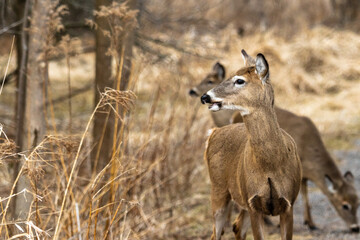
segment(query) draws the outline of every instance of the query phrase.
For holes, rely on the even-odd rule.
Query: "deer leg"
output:
[[[292,240],[293,232],[293,207],[290,207],[287,211],[281,214],[280,215],[280,223],[281,239],[284,240]]]
[[[233,207],[234,205],[232,201],[230,201],[229,206],[230,204],[228,213],[227,217],[226,226],[230,226],[231,223],[231,219]]]
[[[233,231],[235,235],[235,239],[238,240],[245,240],[247,231],[250,226],[250,220],[249,213],[245,210],[240,210],[240,212],[233,224]]]
[[[255,211],[251,211],[249,212],[251,223],[251,224],[253,235],[254,240],[262,240],[264,239],[263,232],[263,214],[260,213]]]
[[[231,197],[230,195],[227,191],[225,194],[212,194],[212,200],[211,198],[213,214],[215,222],[213,230],[213,233],[211,237],[211,240],[220,240],[221,236],[224,232],[224,226],[225,226],[228,214],[231,208]],[[220,193],[217,191],[212,191],[215,192]]]
[[[304,203],[304,224],[308,226],[310,230],[314,230],[317,229],[317,228],[314,223],[311,216],[310,207],[308,196],[307,185],[307,179],[302,179],[301,186],[301,193]]]

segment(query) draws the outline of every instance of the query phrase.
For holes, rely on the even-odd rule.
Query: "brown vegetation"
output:
[[[112,137],[117,144],[111,145],[110,160],[101,171],[93,173],[91,167],[92,158],[90,153],[95,147],[91,136],[95,112],[99,109],[94,106],[94,95],[89,86],[94,86],[95,67],[95,54],[87,50],[94,45],[94,36],[89,33],[89,29],[81,29],[76,33],[65,24],[65,30],[70,35],[59,42],[51,33],[46,48],[49,76],[46,112],[46,137],[40,139],[39,144],[21,152],[16,151],[13,140],[17,130],[14,119],[16,87],[15,78],[6,79],[5,86],[0,98],[1,141],[0,146],[0,201],[1,213],[0,238],[51,238],[68,239],[73,238],[108,239],[208,239],[211,234],[211,212],[209,208],[209,181],[203,160],[203,153],[207,130],[213,126],[206,108],[200,107],[200,101],[187,97],[189,87],[200,81],[217,59],[223,61],[231,72],[242,66],[241,48],[248,49],[250,54],[261,52],[266,56],[271,66],[271,78],[275,91],[277,105],[302,115],[311,116],[330,148],[349,148],[353,139],[359,138],[360,111],[355,104],[360,102],[360,78],[360,35],[355,31],[360,27],[354,22],[348,21],[340,28],[329,20],[318,26],[331,15],[331,7],[320,14],[321,7],[308,6],[311,1],[293,1],[296,6],[290,7],[283,1],[278,1],[283,10],[279,11],[273,6],[263,13],[270,19],[264,26],[238,13],[256,7],[243,1],[239,8],[231,7],[236,1],[205,1],[161,1],[154,1],[150,4],[138,5],[138,12],[141,16],[134,41],[134,49],[129,83],[127,89],[99,89],[101,101],[95,101],[98,106],[107,106],[107,110],[114,114],[118,122],[118,130]],[[33,196],[31,207],[26,213],[27,219],[11,219],[11,203],[15,197]],[[13,28],[0,36],[0,63],[2,76],[9,57]],[[32,181],[31,188],[15,190],[15,186],[20,173]],[[118,65],[122,55],[111,68],[113,77],[120,76]],[[13,162],[19,158],[24,162],[17,173],[12,169]],[[72,93],[70,118],[68,101],[51,101],[58,99],[69,99],[69,85]],[[12,57],[9,72],[15,72],[17,61]],[[12,23],[7,20],[0,23],[1,29]],[[280,12],[287,13],[276,19],[271,17]],[[244,28],[243,36],[239,36],[239,26]],[[292,18],[296,18],[294,24],[285,23]],[[313,13],[314,18],[299,17]],[[29,168],[29,163],[36,163],[36,168]],[[293,11],[302,13],[297,19]],[[320,4],[330,4],[324,0]],[[11,4],[4,9],[9,10]],[[71,84],[68,77],[70,72]]]

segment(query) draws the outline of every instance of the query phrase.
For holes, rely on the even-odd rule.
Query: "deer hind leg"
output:
[[[253,235],[254,240],[262,240],[264,239],[263,232],[263,214],[259,212],[253,210],[249,212],[251,223],[251,224]]]
[[[228,212],[226,224],[226,226],[231,226],[231,222],[232,210],[234,209],[234,205],[235,205],[231,200],[229,204],[230,205],[229,208],[230,208]]]
[[[308,226],[310,230],[316,230],[317,228],[314,223],[311,216],[310,207],[308,196],[307,185],[307,179],[302,179],[301,186],[301,192],[302,198],[304,202],[304,224]]]
[[[284,240],[292,240],[293,232],[293,208],[291,205],[291,207],[287,209],[284,213],[280,214],[280,223],[281,239]]]
[[[233,231],[235,235],[235,239],[238,240],[245,240],[247,231],[250,226],[250,218],[249,213],[245,210],[240,210],[240,212],[233,224]]]
[[[212,203],[212,209],[215,222],[215,224],[213,229],[213,233],[211,237],[211,240],[220,240],[221,236],[224,232],[224,228],[227,220],[228,213],[231,209],[231,198],[230,194],[227,191],[222,194],[218,194],[220,192],[218,191],[214,191],[214,189],[212,189],[213,191],[211,201]]]

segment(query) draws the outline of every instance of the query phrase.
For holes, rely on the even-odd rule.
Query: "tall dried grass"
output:
[[[198,162],[193,160],[194,155],[201,162],[201,150],[205,138],[199,139],[195,133],[200,130],[206,133],[206,125],[195,123],[196,111],[188,111],[182,114],[175,106],[181,103],[176,91],[169,95],[161,95],[160,89],[158,95],[154,97],[151,109],[139,109],[134,112],[146,110],[146,118],[139,118],[137,114],[128,116],[121,119],[129,129],[124,135],[118,150],[114,149],[116,157],[112,161],[118,165],[113,179],[106,179],[103,174],[112,162],[96,176],[88,176],[86,184],[78,176],[81,161],[89,161],[87,156],[90,149],[83,146],[83,141],[89,141],[87,133],[90,123],[86,128],[83,137],[59,136],[49,136],[29,154],[24,155],[28,162],[38,162],[37,169],[28,169],[25,165],[22,172],[29,176],[36,184],[33,188],[22,191],[43,197],[35,199],[27,221],[3,221],[4,226],[16,226],[16,230],[8,235],[3,232],[4,236],[35,238],[37,233],[41,237],[48,238],[47,234],[56,238],[82,237],[91,239],[108,237],[118,239],[131,239],[164,238],[180,225],[172,223],[183,217],[187,204],[198,205],[200,201],[189,197],[189,193],[193,191],[193,182],[200,179]],[[114,107],[116,103],[128,110],[132,108],[135,95],[130,92],[122,92],[111,89],[107,89],[102,95],[102,99],[98,106],[106,104]],[[115,188],[114,198],[106,201],[100,201],[105,194]],[[5,220],[8,211],[4,211],[1,216]],[[64,158],[66,169],[60,161]],[[152,119],[153,124],[149,125],[148,119]],[[30,228],[28,224],[33,224],[34,228]],[[163,231],[166,225],[169,231]],[[58,225],[57,231],[53,228]],[[6,203],[11,203],[7,198]],[[185,94],[185,88],[181,88]]]
[[[9,196],[0,201],[4,206],[1,216],[2,222],[0,229],[1,237],[8,238],[77,238],[126,239],[165,238],[179,227],[178,220],[185,215],[184,211],[188,203],[199,204],[198,200],[189,197],[189,193],[193,190],[193,181],[199,180],[199,167],[192,157],[202,158],[201,149],[205,138],[199,139],[195,133],[200,130],[206,133],[206,127],[202,122],[199,126],[196,122],[197,111],[188,111],[182,112],[176,106],[184,102],[186,90],[179,77],[173,80],[172,84],[177,85],[176,89],[170,85],[164,86],[161,81],[152,84],[157,93],[146,97],[153,98],[149,109],[134,110],[136,115],[125,113],[134,109],[136,95],[131,91],[121,91],[113,89],[105,89],[97,106],[90,117],[82,134],[78,130],[75,136],[59,136],[56,129],[54,110],[50,100],[49,122],[53,122],[53,135],[48,136],[30,152],[21,153],[25,163],[18,175],[26,175],[31,179],[32,189],[23,189],[17,193],[13,192],[18,179],[13,183]],[[86,143],[91,141],[89,134],[94,114],[102,106],[109,106],[124,126],[117,140],[118,144],[113,150],[113,157],[107,166],[96,175],[79,173],[84,163],[91,161],[89,154],[92,147]],[[28,194],[33,195],[33,201],[29,210],[27,220],[9,220],[9,208],[12,198],[23,194],[25,198]],[[9,143],[0,145],[4,155],[12,150]],[[136,87],[138,79],[132,79],[130,86]],[[58,51],[51,41],[51,51]],[[103,174],[111,168],[111,176]],[[180,97],[178,90],[184,93]],[[164,231],[165,225],[170,231]],[[144,113],[146,117],[138,117]],[[69,60],[66,65],[69,69]]]

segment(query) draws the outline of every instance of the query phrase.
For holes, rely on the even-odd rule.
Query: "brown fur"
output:
[[[211,197],[212,207],[216,222],[215,226],[222,220],[221,215],[228,204],[231,198],[242,208],[249,212],[254,239],[262,239],[262,214],[269,214],[280,215],[282,239],[292,239],[292,207],[300,189],[301,173],[301,165],[294,140],[284,131],[279,127],[273,106],[273,89],[268,81],[264,82],[259,79],[265,76],[261,73],[255,73],[254,67],[248,67],[239,70],[235,75],[242,76],[246,79],[246,86],[240,89],[234,87],[231,78],[223,82],[212,90],[215,96],[222,99],[223,106],[239,105],[249,110],[250,114],[243,117],[245,124],[233,124],[214,130],[209,138],[205,155],[212,187]],[[218,236],[214,230],[213,239]]]
[[[308,117],[302,117],[288,111],[275,106],[275,111],[280,127],[290,134],[296,142],[300,159],[302,163],[303,175],[301,193],[304,200],[304,222],[312,229],[316,228],[311,216],[310,207],[307,194],[307,180],[313,181],[327,197],[342,219],[346,222],[349,227],[358,225],[356,214],[358,206],[358,197],[352,181],[347,179],[343,176],[322,142],[320,134],[313,122]],[[214,123],[218,128],[232,123],[242,123],[243,119],[238,111],[230,110],[211,112]],[[223,79],[219,77],[213,70],[210,74],[205,77],[194,89],[201,93],[205,93],[213,87],[221,83]],[[325,182],[325,175],[329,176],[332,180],[334,184],[335,192],[330,192],[328,187]],[[343,208],[344,204],[349,204],[352,208],[349,210]],[[208,83],[211,78],[211,85]]]
[[[197,86],[190,89],[190,95],[195,97],[199,97],[206,92],[217,85],[224,80],[225,70],[220,68],[224,68],[221,64],[217,63],[213,66],[212,70]],[[230,124],[233,116],[234,112],[233,110],[222,110],[224,111],[216,112],[211,112],[211,115],[215,125],[218,127],[221,127]],[[220,71],[224,70],[224,75],[219,72]]]

